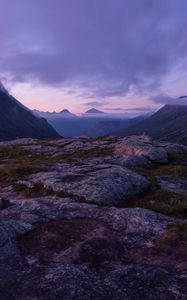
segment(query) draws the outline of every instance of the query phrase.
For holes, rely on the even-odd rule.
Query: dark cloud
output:
[[[181,98],[183,99],[178,98],[175,98],[167,95],[161,94],[153,97],[152,98],[153,102],[160,104],[169,104],[173,105],[177,104],[182,105],[187,105],[187,98]]]
[[[153,112],[153,109],[152,108],[144,107],[138,107],[126,109],[121,108],[117,107],[115,109],[115,107],[113,108],[107,108],[104,110],[111,111],[112,111],[120,113],[124,112],[129,113],[135,114],[136,113],[140,114],[143,113],[148,113]]]
[[[150,112],[154,110],[152,108],[144,107],[134,107],[136,108],[132,108],[126,109],[126,111],[131,112],[136,112],[134,111],[143,112]]]
[[[14,82],[32,81],[53,86],[68,87],[72,91],[81,90],[84,97],[100,98],[104,97],[123,96],[131,90],[138,92],[156,89],[167,74],[171,72],[173,68],[187,58],[187,20],[186,16],[187,6],[186,0],[96,0],[0,0],[0,38],[1,42],[0,51],[0,75],[6,76]]]

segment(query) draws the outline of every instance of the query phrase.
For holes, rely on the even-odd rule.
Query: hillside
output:
[[[144,120],[139,123],[119,131],[115,134],[119,136],[136,135],[140,134],[145,133],[152,137],[152,138],[159,139],[172,142],[176,142],[180,143],[187,144],[187,105],[165,105],[164,107],[148,118]]]
[[[0,88],[0,140],[4,140],[18,138],[55,138],[59,137],[59,135],[48,122],[44,119],[33,114],[29,109],[25,107],[8,93],[5,89],[1,83]]]

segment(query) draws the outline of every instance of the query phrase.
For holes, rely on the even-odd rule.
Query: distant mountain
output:
[[[104,114],[104,112],[96,109],[94,108],[92,108],[88,110],[84,113],[87,114]]]
[[[0,140],[5,140],[19,138],[56,138],[61,137],[46,120],[40,117],[33,114],[34,113],[24,106],[7,92],[1,82],[0,85]]]
[[[68,109],[64,109],[59,113],[66,115],[73,115]]]
[[[33,110],[33,111],[35,114],[47,119],[54,118],[59,118],[70,117],[74,117],[75,115],[68,110],[66,109],[61,110],[63,111],[57,112],[48,112],[48,111],[46,112],[37,110]]]
[[[119,131],[116,134],[120,136],[135,135],[145,133],[154,138],[167,141],[182,143],[187,145],[187,105],[165,105],[161,109],[151,116],[144,120],[134,125]]]

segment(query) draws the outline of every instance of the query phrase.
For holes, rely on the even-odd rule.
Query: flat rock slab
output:
[[[118,206],[131,197],[139,194],[149,188],[150,184],[144,177],[119,166],[104,164],[106,165],[92,166],[73,166],[67,167],[67,165],[62,165],[60,170],[52,172],[44,172],[35,174],[30,177],[30,180],[35,183],[42,183],[45,189],[51,189],[57,193],[61,192],[63,194],[75,198],[81,202],[94,203],[94,204],[110,206]]]
[[[162,190],[169,191],[167,192],[172,192],[176,193],[183,194],[187,195],[187,180],[178,179],[170,176],[156,176],[156,178]]]

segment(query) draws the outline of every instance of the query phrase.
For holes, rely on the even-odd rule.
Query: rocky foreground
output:
[[[32,300],[73,299],[109,299],[113,300],[132,299],[186,299],[187,289],[187,262],[186,258],[187,248],[187,224],[186,220],[187,206],[187,147],[164,142],[153,141],[146,136],[135,136],[122,139],[111,137],[92,139],[84,137],[73,139],[43,140],[23,139],[0,143],[0,299]]]

